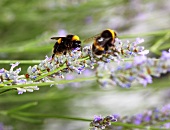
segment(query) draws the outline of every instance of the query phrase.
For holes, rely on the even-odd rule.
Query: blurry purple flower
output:
[[[60,37],[65,37],[67,35],[67,31],[63,29],[59,29],[57,33],[57,36]]]
[[[85,23],[87,24],[91,24],[93,21],[93,20],[92,16],[87,16],[85,19]]]
[[[5,69],[3,67],[1,70],[0,68],[0,73],[4,73],[5,71]]]
[[[112,115],[105,117],[109,119],[109,121],[114,122],[116,122],[118,117],[118,115]]]
[[[135,77],[134,76],[130,76],[126,79],[131,82],[135,80]]]
[[[151,118],[150,115],[146,115],[144,118],[145,123],[146,122],[150,122]]]
[[[85,69],[83,72],[84,77],[85,76],[87,76],[92,75],[90,76],[94,75],[93,71],[88,69]]]
[[[137,114],[134,118],[134,124],[138,125],[141,124],[143,116],[143,114]]]
[[[163,106],[161,110],[161,112],[162,112],[166,115],[170,115],[170,104]]]
[[[15,73],[19,74],[21,72],[21,68],[19,68],[15,70]]]
[[[140,38],[136,38],[136,40],[137,41],[133,42],[133,46],[137,46],[135,45],[140,44],[144,42],[144,39]]]
[[[28,81],[25,79],[19,79],[21,80],[17,80],[17,83],[22,84],[24,84]]]
[[[94,121],[97,122],[102,120],[103,119],[100,114],[100,116],[95,115],[94,117]]]
[[[136,56],[134,59],[134,64],[137,65],[141,64],[147,60],[147,57],[145,56]]]
[[[164,125],[165,128],[170,128],[170,123],[167,123],[165,124]]]
[[[118,118],[121,116],[118,114],[113,114],[112,116],[117,119]]]
[[[131,87],[131,83],[125,83],[124,86],[126,88],[130,88]]]
[[[51,55],[49,58],[46,54],[45,59],[45,61],[51,61],[52,59]]]
[[[164,51],[162,51],[162,56],[160,58],[164,60],[170,59],[170,52]]]
[[[72,74],[67,74],[65,77],[66,80],[72,80],[76,77]]]
[[[19,62],[15,62],[17,63],[12,64],[14,63],[10,64],[11,65],[11,69],[14,70],[12,69],[19,65]]]
[[[145,86],[149,83],[152,83],[152,77],[149,75],[145,75],[147,76],[141,76],[143,77],[139,79],[139,83],[143,84],[143,86]]]
[[[4,127],[3,123],[0,123],[0,130],[5,130]]]
[[[154,117],[155,119],[159,119],[159,115],[160,111],[158,108],[155,108],[153,111]]]
[[[132,63],[127,63],[129,62],[125,63],[125,69],[131,69],[132,67]]]

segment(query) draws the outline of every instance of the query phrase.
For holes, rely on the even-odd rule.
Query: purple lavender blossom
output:
[[[169,123],[165,123],[164,126],[166,129],[170,128],[170,121]]]
[[[142,75],[140,79],[139,78],[139,82],[141,85],[142,83],[144,87],[145,86],[149,83],[152,83],[152,77],[149,75]]]
[[[168,73],[166,72],[170,71],[170,59],[169,52],[163,52],[162,57],[161,55],[160,59],[151,58],[147,58],[147,57],[143,55],[134,57],[133,61],[131,62],[121,62],[117,64],[109,64],[111,67],[111,65],[115,66],[111,68],[111,72],[110,70],[105,70],[105,74],[106,72],[109,76],[110,74],[110,81],[108,78],[107,82],[111,83],[111,84],[120,86],[124,88],[128,88],[131,87],[133,82],[136,81],[144,86],[145,86],[152,83],[152,76],[156,76],[158,77],[163,73]],[[98,75],[101,75],[98,80],[101,85],[104,84],[100,82],[105,82],[106,80],[106,78],[104,77],[102,78],[103,72],[100,72],[100,69],[98,69]],[[102,79],[105,79],[105,81],[103,80]],[[107,64],[104,65],[107,66]]]
[[[0,130],[4,130],[4,126],[3,123],[0,123]]]
[[[116,116],[112,115],[104,117],[100,116],[96,116],[95,114],[94,119],[90,124],[90,128],[91,126],[90,130],[97,129],[104,129],[109,126],[111,126],[111,122],[116,122],[117,121]]]
[[[134,65],[138,65],[144,63],[147,59],[147,57],[145,56],[138,56],[134,58]]]
[[[91,24],[93,22],[93,18],[91,16],[87,16],[85,19],[85,23],[87,24]]]
[[[68,73],[76,72],[79,74],[83,73],[87,68],[93,69],[95,66],[100,67],[100,62],[104,68],[98,69],[98,73],[100,80],[103,77],[101,76],[108,77],[111,82],[104,81],[99,84],[112,84],[127,88],[131,87],[132,83],[135,81],[137,81],[145,86],[149,83],[152,83],[152,76],[158,75],[158,77],[161,73],[165,73],[170,70],[170,66],[168,61],[170,56],[168,52],[163,52],[162,57],[155,61],[155,59],[149,59],[144,55],[148,52],[141,46],[138,45],[145,40],[138,38],[137,37],[136,41],[132,42],[127,41],[125,44],[120,39],[116,38],[115,46],[108,51],[108,53],[104,54],[100,57],[94,55],[92,50],[92,46],[85,46],[82,50],[76,49],[72,51],[68,54],[54,57],[54,61],[51,61],[51,57],[45,56],[45,60],[41,61],[39,65],[36,65],[28,67],[27,72],[24,77],[19,75],[21,68],[14,70],[15,67],[19,65],[19,63],[11,64],[11,68],[10,71],[3,69],[0,70],[0,75],[1,77],[0,82],[4,82],[9,81],[8,85],[16,85],[32,83],[38,83],[50,81],[57,77],[62,79]],[[21,94],[28,91],[31,92],[34,90],[38,90],[38,88],[30,88],[24,87],[17,89],[19,94]],[[128,58],[133,56],[134,60],[131,62],[125,63],[123,58]],[[66,30],[60,30],[63,35]],[[64,67],[60,70],[57,70],[61,68],[59,67]],[[51,73],[48,75],[49,71]],[[161,62],[158,61],[161,60]]]
[[[0,74],[4,73],[5,71],[5,69],[3,68],[1,69],[0,70]]]
[[[136,40],[137,41],[133,42],[134,47],[135,46],[138,44],[140,44],[144,42],[144,39],[142,38],[136,38]]]
[[[141,125],[142,128],[142,125],[144,130],[146,127],[150,127],[150,128],[152,127],[157,129],[161,128],[159,129],[169,129],[170,127],[170,122],[168,122],[170,119],[170,107],[169,109],[170,104],[168,104],[166,105],[161,108],[156,108],[149,110],[147,110],[143,113],[136,114],[132,116],[120,116],[120,114],[117,118],[116,116],[114,117],[118,120],[117,121],[122,123],[129,124]],[[118,130],[117,129],[123,130],[125,128],[122,126],[114,126],[114,123],[112,126],[112,129]],[[135,127],[133,128],[129,127],[133,130],[137,129]],[[169,114],[164,114],[167,113]]]
[[[11,70],[12,70],[17,66],[19,65],[19,62],[15,62],[17,63],[12,64],[14,63],[11,64]]]
[[[159,58],[165,60],[169,60],[170,58],[170,52],[164,51],[162,52],[162,56]]]
[[[137,125],[141,124],[143,116],[142,114],[138,114],[136,115],[135,115],[133,123]]]
[[[18,94],[23,94],[25,92],[33,92],[34,90],[38,90],[40,89],[36,86],[26,86],[28,87],[18,88],[17,87]]]
[[[100,114],[100,116],[96,115],[94,116],[94,120],[95,122],[99,122],[104,118],[102,118]]]
[[[57,36],[61,37],[65,37],[67,35],[67,31],[63,29],[59,29],[57,33]]]

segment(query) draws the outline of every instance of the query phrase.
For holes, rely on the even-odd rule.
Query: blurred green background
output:
[[[83,40],[94,35],[99,33],[103,30],[109,28],[114,29],[120,38],[127,40],[133,40],[138,37],[144,38],[145,42],[144,46],[149,49],[151,48],[151,52],[150,56],[159,56],[161,49],[165,49],[170,48],[170,37],[168,33],[170,29],[170,1],[166,0],[83,0],[0,0],[0,60],[43,60],[47,54],[50,57],[52,48],[55,42],[49,39],[53,36],[57,36],[64,35],[69,33],[78,35]],[[170,90],[166,88],[170,85],[167,81],[164,89],[159,89],[165,81],[169,80],[169,76],[166,76],[160,80],[155,80],[151,86],[147,88],[138,87],[127,90],[123,90],[116,87],[110,90],[102,90],[96,83],[87,81],[77,85],[78,87],[69,84],[64,88],[45,86],[47,87],[41,87],[40,90],[33,93],[26,93],[18,96],[16,92],[9,92],[0,96],[0,110],[7,110],[30,102],[37,101],[38,105],[27,110],[28,112],[65,115],[88,118],[93,118],[93,115],[109,115],[113,113],[128,114],[134,114],[134,111],[139,112],[149,107],[162,105],[168,102]],[[5,130],[48,130],[55,130],[59,129],[72,130],[87,130],[88,128],[89,122],[80,122],[57,119],[47,119],[42,123],[31,123],[15,117],[5,116],[0,116],[0,121],[4,126]],[[30,64],[21,64],[22,70],[22,74],[26,73],[26,70]],[[11,65],[7,64],[1,63],[0,68],[4,68],[9,69]],[[153,47],[156,42],[159,46]],[[164,35],[168,35],[166,39]]]

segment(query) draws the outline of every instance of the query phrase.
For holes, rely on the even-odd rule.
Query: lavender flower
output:
[[[170,71],[170,53],[168,52],[163,51],[161,56],[160,59],[151,58],[147,58],[147,57],[142,55],[140,56],[136,56],[133,60],[132,62],[125,62],[127,63],[122,62],[116,65],[117,64],[109,64],[110,69],[108,69],[107,75],[110,75],[110,79],[109,83],[123,87],[128,88],[132,85],[132,83],[136,81],[144,86],[145,86],[148,84],[152,83],[152,76],[154,76],[159,77],[161,73],[166,73]],[[106,78],[106,74],[102,77],[104,78],[98,76],[100,80],[98,81],[100,82],[105,82],[100,79],[102,79]],[[100,68],[98,68],[98,75],[100,75]],[[111,67],[114,66],[115,68]],[[101,84],[103,83],[99,83]],[[103,72],[102,73],[103,75]]]
[[[0,123],[0,130],[4,130],[4,126],[3,123]]]
[[[62,37],[66,36],[67,35],[67,31],[63,29],[59,29],[57,33],[57,36]]]
[[[122,116],[114,117],[117,119],[117,123],[118,122],[130,124],[141,125],[141,123],[144,128],[150,127],[163,129],[168,128],[166,129],[170,128],[170,122],[168,122],[170,119],[170,104],[168,104],[166,105],[161,108],[155,108],[150,110],[146,110],[145,112],[133,115],[134,116]],[[113,125],[112,128],[114,130],[118,130],[116,129],[122,130],[125,128],[122,126]],[[136,130],[135,126],[134,128],[131,127],[129,127],[133,130]]]
[[[28,87],[18,88],[17,87],[18,94],[23,94],[25,92],[33,92],[34,90],[38,90],[40,89],[36,86],[26,86]]]
[[[21,68],[14,70],[15,67],[19,65],[19,63],[11,64],[11,68],[10,71],[3,69],[0,70],[0,83],[3,83],[5,86],[10,85],[18,85],[36,83],[49,82],[57,78],[64,79],[66,74],[75,72],[80,75],[88,68],[93,69],[96,65],[98,70],[101,68],[105,70],[105,72],[102,71],[101,75],[99,70],[97,73],[100,78],[98,79],[99,83],[104,85],[108,85],[106,83],[118,85],[124,87],[130,87],[132,82],[136,80],[145,86],[149,83],[152,83],[152,79],[151,75],[155,74],[166,73],[169,63],[163,61],[169,59],[169,53],[164,52],[161,59],[161,63],[157,62],[156,61],[157,69],[153,70],[149,69],[151,66],[155,66],[155,61],[149,59],[145,56],[148,52],[143,46],[139,46],[140,42],[141,44],[145,40],[138,38],[133,42],[126,41],[124,44],[120,39],[116,38],[116,42],[115,43],[114,48],[110,48],[107,53],[102,55],[101,57],[98,57],[92,53],[92,46],[87,46],[82,49],[82,51],[79,49],[72,50],[69,54],[54,57],[53,62],[51,57],[46,56],[44,60],[41,61],[39,65],[36,65],[28,67],[27,72],[24,77],[23,75],[19,75]],[[26,92],[31,92],[34,90],[39,90],[36,87],[30,88],[24,87],[17,88],[19,94]],[[136,57],[134,61],[125,64],[121,64],[124,62],[124,58],[129,58]],[[102,80],[105,75],[107,75],[105,79],[108,80],[100,83],[100,79]],[[117,62],[118,66],[116,69],[115,67]],[[141,56],[140,58],[136,56]],[[114,64],[114,67],[111,65]]]
[[[115,117],[117,116],[111,115],[109,116],[107,116],[103,118],[104,117],[98,116],[94,116],[94,120],[90,123],[90,130],[94,130],[101,129],[101,130],[106,128],[107,127],[111,125],[111,122],[116,122],[117,120]]]

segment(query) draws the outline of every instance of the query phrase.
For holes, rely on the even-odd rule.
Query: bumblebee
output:
[[[52,37],[51,39],[57,40],[57,41],[53,47],[52,53],[53,51],[52,60],[53,60],[55,55],[63,55],[61,54],[65,55],[71,51],[75,49],[81,50],[81,42],[78,36],[76,35],[72,35],[70,34],[65,37]]]
[[[117,36],[116,32],[110,29],[107,29],[102,32],[102,33],[95,36],[91,38],[86,39],[84,42],[90,41],[90,40],[94,39],[93,45],[92,46],[92,50],[95,55],[100,56],[103,54],[107,54],[107,53],[109,49],[114,47],[115,39]]]

